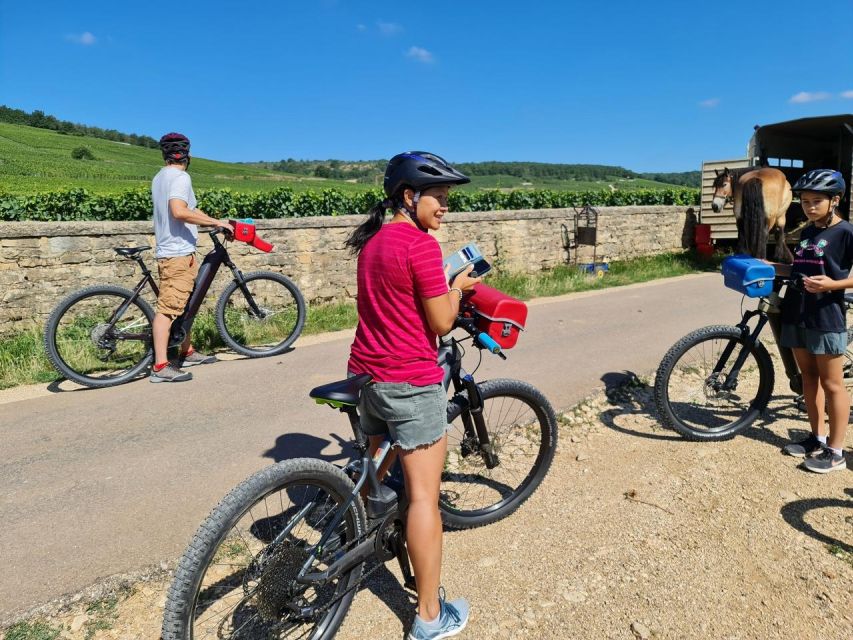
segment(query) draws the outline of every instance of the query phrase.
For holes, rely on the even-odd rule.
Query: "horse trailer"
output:
[[[748,145],[746,158],[718,161],[705,161],[702,165],[701,195],[699,221],[710,225],[712,242],[731,240],[738,238],[732,205],[729,201],[721,212],[715,214],[711,207],[715,170],[768,166],[780,169],[792,185],[807,171],[819,168],[839,169],[847,182],[847,190],[838,209],[844,219],[850,220],[850,193],[853,176],[853,114],[831,116],[805,118],[756,127]],[[789,207],[786,225],[788,231],[797,228],[805,219],[798,202],[794,201]]]

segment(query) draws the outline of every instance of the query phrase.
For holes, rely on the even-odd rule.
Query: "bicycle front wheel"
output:
[[[533,492],[543,480],[553,460],[557,441],[557,423],[555,414],[548,400],[533,386],[517,380],[496,379],[477,384],[483,399],[483,416],[497,464],[489,469],[474,428],[467,398],[463,395],[455,395],[448,405],[448,451],[441,479],[439,506],[445,526],[458,529],[474,528],[495,522],[513,513]]]
[[[131,291],[116,286],[95,286],[84,289],[69,296],[60,303],[48,319],[44,336],[44,343],[47,355],[52,364],[65,378],[89,387],[108,387],[131,380],[145,371],[152,359],[151,326],[155,314],[150,306],[139,297],[134,298]]]
[[[297,583],[296,578],[355,486],[335,465],[322,461],[303,458],[281,462],[255,473],[228,494],[201,525],[181,559],[167,597],[162,632],[163,640],[306,638],[317,640],[332,638],[346,615],[362,572],[361,564],[326,582],[308,585]],[[308,572],[324,571],[364,533],[365,514],[358,496],[333,530]]]
[[[654,389],[654,395],[659,417],[664,424],[690,440],[713,441],[728,439],[752,424],[767,406],[774,387],[774,372],[772,362],[766,348],[759,342],[749,346],[738,328],[733,326],[709,326],[690,333],[675,344],[664,357],[657,371]],[[738,356],[746,349],[746,359],[738,372],[733,371]]]
[[[283,275],[271,272],[256,272],[244,275],[244,287],[235,280],[222,292],[216,307],[216,321],[218,330],[224,342],[236,352],[249,357],[260,357],[277,355],[285,352],[298,337],[305,323],[306,311],[304,299],[296,285]]]

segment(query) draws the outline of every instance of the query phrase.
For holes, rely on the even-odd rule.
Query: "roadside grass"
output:
[[[47,383],[57,380],[59,376],[49,361],[45,353],[42,338],[41,328],[33,327],[10,337],[0,340],[0,389],[8,388],[26,384]]]
[[[103,599],[93,602],[87,607],[86,613],[90,618],[84,623],[85,635],[85,640],[92,640],[98,631],[104,631],[112,629],[114,623],[118,616],[118,611],[119,595],[112,595]],[[130,594],[131,590],[125,589],[121,594],[124,599]]]
[[[16,623],[7,629],[5,633],[5,640],[54,640],[59,637],[62,630],[52,626],[45,622],[36,620],[37,621],[24,621]]]
[[[690,251],[639,258],[609,264],[609,270],[602,277],[580,272],[573,265],[562,265],[542,273],[533,275],[493,273],[486,277],[485,282],[509,295],[525,300],[537,297],[555,296],[575,292],[601,289],[706,271],[719,271],[720,258],[705,260]],[[0,339],[0,390],[26,384],[47,383],[61,379],[50,364],[44,352],[41,327],[34,327],[11,337]],[[309,306],[303,335],[330,332],[354,327],[357,322],[356,305],[350,301]],[[201,351],[215,351],[224,348],[211,311],[200,314],[194,323],[193,334],[194,345]]]

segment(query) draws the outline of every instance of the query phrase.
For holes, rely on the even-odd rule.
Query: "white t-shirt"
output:
[[[171,166],[165,166],[157,173],[152,182],[153,217],[156,242],[156,258],[176,257],[195,254],[198,234],[197,226],[177,220],[171,214],[169,208],[169,200],[173,198],[184,200],[190,210],[194,210],[197,204],[189,174],[184,170]]]

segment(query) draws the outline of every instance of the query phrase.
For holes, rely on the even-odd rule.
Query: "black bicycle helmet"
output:
[[[186,162],[189,157],[190,141],[185,135],[178,133],[173,132],[163,135],[159,141],[159,146],[162,152],[164,158],[167,162],[180,163]]]
[[[417,192],[429,187],[439,185],[459,185],[469,183],[471,179],[452,167],[441,157],[431,153],[420,151],[412,151],[399,154],[391,158],[386,168],[384,179],[384,191],[389,198],[397,197],[403,188],[409,186]]]
[[[803,191],[811,191],[825,193],[831,196],[844,194],[846,187],[842,174],[838,171],[827,169],[816,169],[807,172],[800,177],[792,187],[792,191],[796,193]]]

